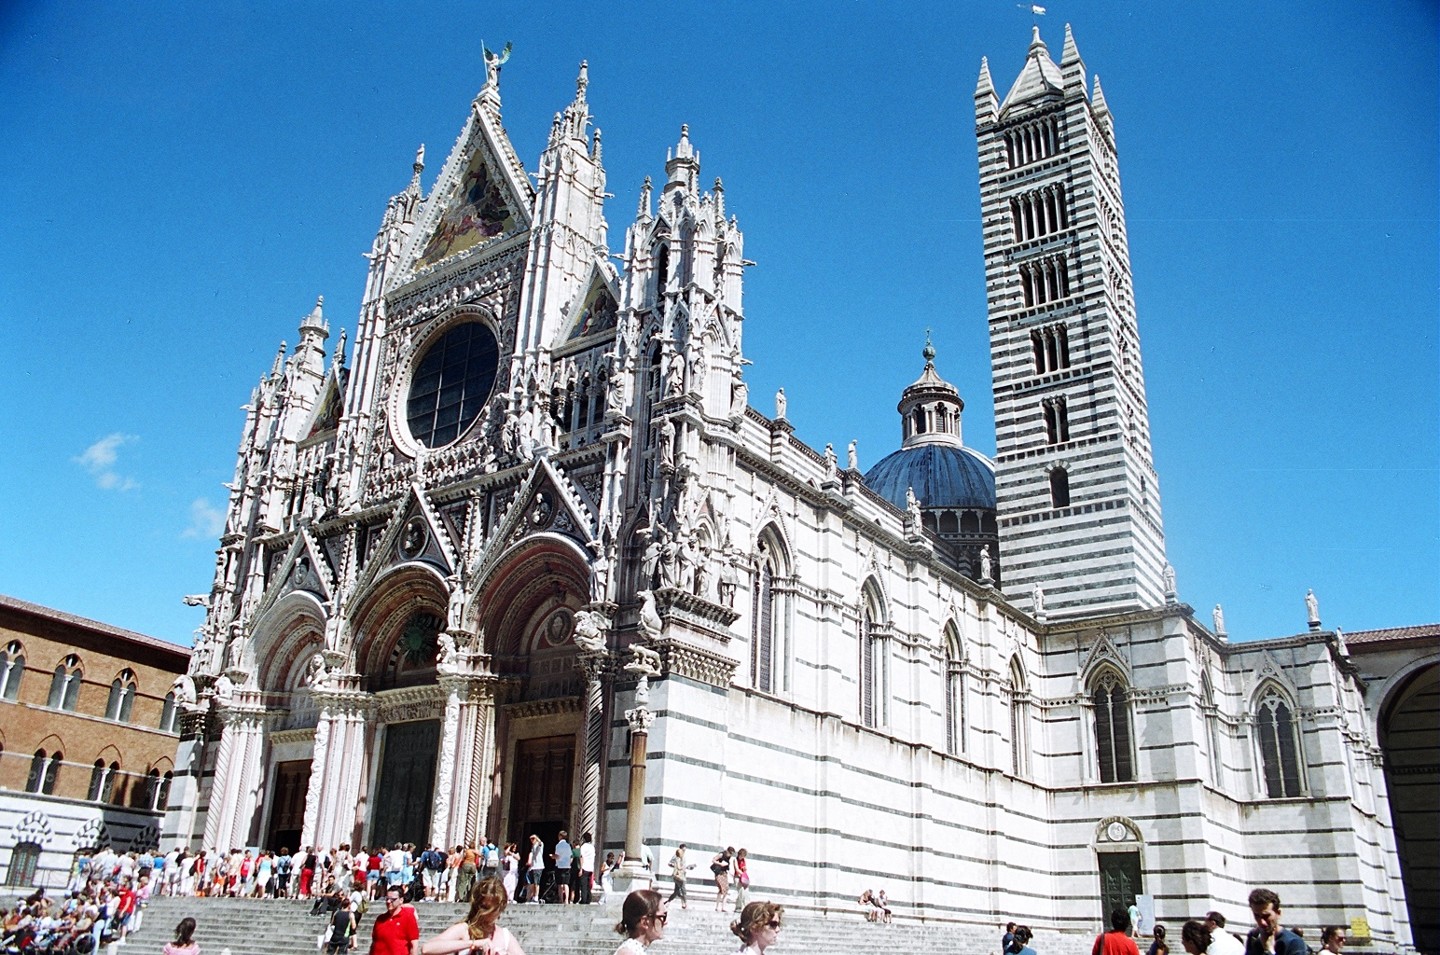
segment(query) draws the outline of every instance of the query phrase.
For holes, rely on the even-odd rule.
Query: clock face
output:
[[[412,373],[405,410],[407,426],[413,439],[428,448],[440,448],[454,443],[475,423],[490,396],[498,370],[498,344],[494,334],[484,322],[472,320],[454,325],[427,346]]]

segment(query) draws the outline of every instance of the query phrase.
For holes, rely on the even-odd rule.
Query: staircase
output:
[[[227,947],[232,955],[315,955],[318,937],[328,924],[321,916],[309,916],[310,902],[200,898],[153,898],[146,911],[142,930],[117,952],[122,955],[152,955],[173,937],[173,927],[186,915],[197,920],[196,938],[206,955],[219,955]],[[998,955],[1000,928],[942,923],[921,924],[898,921],[889,927],[865,922],[859,915],[834,914],[827,917],[786,912],[776,955],[855,955],[859,953],[902,952],[925,955]],[[611,955],[622,939],[614,930],[619,914],[618,905],[573,906],[510,905],[500,923],[513,932],[528,955]],[[672,905],[665,939],[654,946],[655,955],[734,955],[741,945],[729,929],[734,913],[719,913],[699,901],[687,911]],[[1041,930],[1031,944],[1041,955],[1090,955],[1092,938]],[[467,909],[456,904],[416,904],[423,941],[463,918]],[[357,952],[362,955],[368,950],[371,924],[383,906],[374,903],[360,922]]]

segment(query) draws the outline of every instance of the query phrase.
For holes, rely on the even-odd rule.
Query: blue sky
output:
[[[522,159],[533,169],[554,112],[570,101],[578,61],[589,59],[591,107],[604,134],[612,247],[617,250],[644,175],[658,176],[683,121],[746,234],[746,342],[752,399],[763,412],[783,384],[799,436],[818,447],[857,438],[865,469],[899,444],[898,393],[919,374],[924,330],[931,327],[940,370],[965,396],[965,441],[994,452],[972,100],[980,58],[987,55],[1002,95],[1023,64],[1033,16],[1013,2],[773,4],[601,3],[51,3],[18,1],[0,7],[0,307],[5,456],[0,461],[0,592],[187,644],[202,617],[179,596],[209,589],[218,523],[249,391],[322,293],[333,334],[355,325],[367,251],[389,196],[405,187],[416,145],[427,143],[431,184],[484,78],[479,43],[515,45],[502,82],[506,125]],[[1353,630],[1440,620],[1437,168],[1437,10],[1432,2],[1310,4],[1055,2],[1039,25],[1057,61],[1067,20],[1115,115],[1151,416],[1168,543],[1182,597],[1202,614],[1219,601],[1237,640],[1302,631],[1305,590],[1314,587],[1326,625]]]

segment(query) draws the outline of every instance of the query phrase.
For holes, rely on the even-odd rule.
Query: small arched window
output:
[[[111,684],[106,713],[107,719],[125,722],[129,721],[137,688],[134,672],[127,668],[121,671]]]
[[[58,774],[63,762],[63,754],[57,750],[50,757],[45,767],[41,788],[41,792],[47,795],[54,795],[58,782]]]
[[[78,694],[83,676],[79,657],[70,653],[55,669],[47,703],[50,708],[70,711],[74,711],[78,703]]]
[[[1201,673],[1201,706],[1206,726],[1207,738],[1208,760],[1212,783],[1218,788],[1222,786],[1222,777],[1223,763],[1221,745],[1221,732],[1219,714],[1212,683],[1207,673]]]
[[[1028,683],[1023,666],[1018,656],[1012,658],[1010,668],[1010,708],[1012,773],[1017,776],[1027,775],[1029,769],[1029,692]]]
[[[773,542],[762,539],[758,546],[757,567],[754,579],[752,604],[753,608],[751,677],[754,688],[767,693],[774,692],[774,677],[776,597],[774,587],[778,567]]]
[[[889,679],[888,648],[882,599],[877,586],[871,581],[862,589],[858,639],[860,658],[860,712],[862,724],[868,727],[879,727],[888,724]]]
[[[16,844],[12,850],[9,867],[6,876],[5,885],[32,887],[36,881],[37,869],[42,848],[37,842],[25,841]]]
[[[99,800],[105,802],[123,802],[123,787],[119,786],[120,768],[118,761],[112,761],[108,767],[103,780]]]
[[[953,755],[963,754],[967,751],[966,730],[967,705],[966,701],[962,651],[958,634],[953,625],[946,626],[945,642],[944,679],[944,716],[946,728],[946,751]]]
[[[168,806],[170,792],[173,780],[173,771],[168,771],[163,774],[158,785],[154,802],[152,808],[158,811],[164,811]]]
[[[26,783],[26,791],[32,793],[40,793],[44,778],[47,755],[45,749],[37,749],[33,755]]]
[[[1129,782],[1135,779],[1130,708],[1126,686],[1119,675],[1107,669],[1092,685],[1091,696],[1099,773],[1101,783]]]
[[[173,733],[177,731],[177,711],[175,694],[172,690],[164,697],[159,727],[162,731]]]
[[[96,801],[100,800],[106,776],[106,767],[103,759],[97,759],[93,765],[86,797],[90,801]]]
[[[1298,735],[1292,705],[1278,689],[1272,687],[1260,700],[1256,716],[1262,768],[1267,795],[1271,798],[1297,797],[1303,794],[1298,743]]]
[[[1068,473],[1064,467],[1056,467],[1050,473],[1049,479],[1051,495],[1051,504],[1052,508],[1068,507],[1070,503],[1070,494],[1068,478]]]
[[[11,641],[0,653],[0,699],[11,701],[17,700],[19,690],[25,667],[25,658],[23,648],[19,641]]]

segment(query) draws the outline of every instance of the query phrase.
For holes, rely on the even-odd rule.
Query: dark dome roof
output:
[[[905,508],[907,488],[912,488],[922,508],[946,507],[996,509],[994,464],[984,456],[966,447],[946,444],[925,444],[895,451],[876,464],[863,476],[867,486],[900,508]]]

